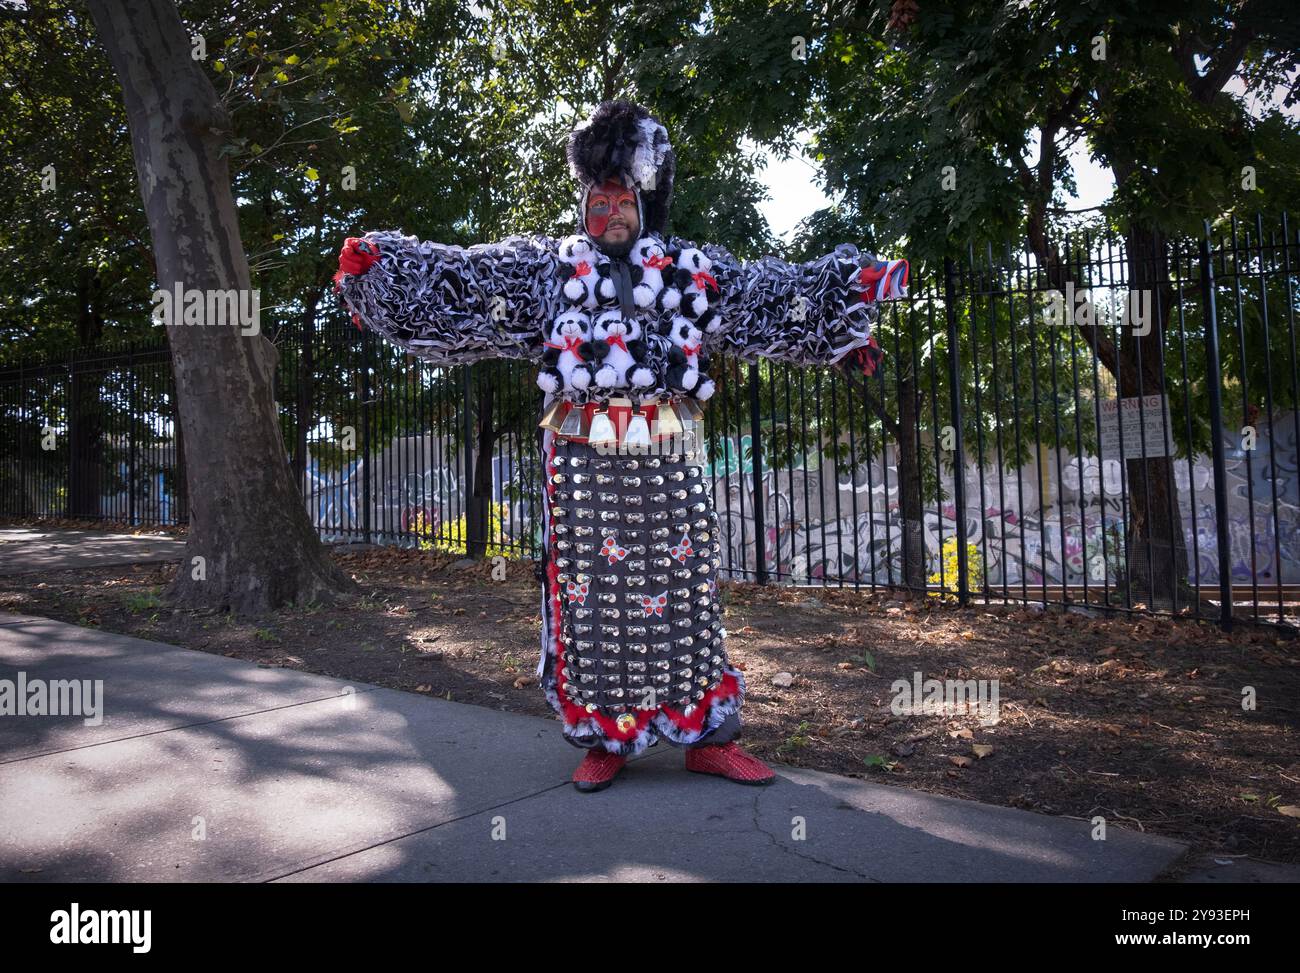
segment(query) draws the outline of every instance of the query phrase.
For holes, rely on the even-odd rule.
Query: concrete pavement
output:
[[[159,534],[116,534],[93,530],[43,530],[19,528],[2,528],[0,532],[0,576],[38,571],[46,572],[76,567],[95,567],[128,564],[179,561],[184,551],[185,539]]]
[[[37,618],[0,615],[0,679],[103,680],[103,723],[88,727],[80,717],[0,716],[0,881],[673,881],[1080,882],[1151,881],[1183,857],[1184,844],[1111,826],[1106,841],[1092,841],[1089,823],[962,801],[812,771],[780,767],[778,784],[758,789],[684,772],[681,752],[661,745],[631,764],[610,790],[584,796],[567,783],[580,753],[562,742],[555,722],[216,656]]]

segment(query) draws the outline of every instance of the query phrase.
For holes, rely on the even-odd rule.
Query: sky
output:
[[[817,210],[830,205],[831,200],[819,189],[817,166],[801,154],[783,159],[769,151],[764,154],[768,163],[759,177],[768,190],[769,199],[759,206],[774,233],[788,243],[797,224]],[[1081,138],[1070,147],[1067,154],[1077,182],[1077,193],[1067,198],[1066,205],[1069,209],[1078,210],[1099,206],[1108,200],[1114,189],[1114,179],[1109,169],[1092,161]],[[1248,109],[1258,118],[1269,107],[1280,107],[1286,89],[1278,87],[1267,99],[1255,94],[1245,94]],[[1227,91],[1242,97],[1246,89],[1238,75],[1226,87]],[[1038,155],[1037,135],[1035,131],[1025,158],[1032,163]],[[1282,111],[1291,118],[1300,122],[1300,104]],[[806,132],[801,135],[800,144],[806,147],[810,135]],[[1290,79],[1293,85],[1300,71]]]
[[[768,150],[765,154],[767,164],[759,179],[768,188],[769,199],[760,205],[760,210],[768,220],[773,232],[785,242],[789,242],[796,224],[817,210],[829,206],[831,201],[818,186],[818,168],[802,154],[783,159]],[[1081,139],[1070,149],[1069,156],[1078,184],[1078,193],[1069,198],[1066,205],[1072,209],[1090,208],[1105,202],[1113,191],[1114,181],[1109,169],[1092,162]],[[1036,137],[1031,146],[1030,158],[1037,156]],[[804,132],[800,145],[807,146],[808,135]]]

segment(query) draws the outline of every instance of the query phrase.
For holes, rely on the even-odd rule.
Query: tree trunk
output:
[[[320,545],[293,481],[273,399],[274,348],[266,337],[227,323],[186,324],[178,306],[167,324],[186,458],[190,524],[186,554],[169,593],[175,604],[254,613],[296,602],[323,600],[355,588]],[[211,84],[191,54],[190,38],[171,0],[90,0],[89,9],[123,88],[140,190],[151,229],[160,290],[233,290],[246,301],[250,293],[250,275],[239,232],[226,161],[219,151],[230,125]]]
[[[1188,604],[1184,595],[1188,564],[1171,456],[1140,457],[1125,460],[1129,506],[1126,536],[1126,559],[1133,598],[1154,608]],[[1144,291],[1150,294],[1151,325],[1147,334],[1139,337],[1130,324],[1121,329],[1119,386],[1121,398],[1167,394],[1161,356],[1168,317],[1173,311],[1173,294],[1168,282],[1166,242],[1160,232],[1136,226],[1129,231],[1126,242],[1131,301]],[[1148,439],[1148,452],[1155,451]],[[1155,444],[1164,434],[1162,427]]]
[[[1187,585],[1187,556],[1173,472],[1173,457],[1139,457],[1125,460],[1128,498],[1125,547],[1129,585],[1134,602],[1144,602],[1150,607],[1183,607],[1193,597]],[[1165,238],[1153,229],[1134,226],[1125,238],[1131,302],[1143,291],[1150,292],[1151,325],[1149,333],[1139,338],[1125,321],[1118,348],[1101,329],[1079,325],[1076,330],[1096,354],[1099,361],[1117,380],[1120,397],[1167,394],[1161,357],[1168,320],[1173,315],[1173,292],[1169,284]],[[1047,238],[1045,212],[1041,205],[1032,208],[1027,231],[1032,248],[1044,267],[1049,287],[1064,293],[1068,284],[1077,284],[1074,273]],[[1132,176],[1133,166],[1117,160],[1112,165],[1118,185]]]

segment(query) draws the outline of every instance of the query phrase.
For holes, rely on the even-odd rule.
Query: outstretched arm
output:
[[[769,359],[809,365],[838,363],[860,348],[868,348],[879,312],[877,302],[906,296],[907,260],[881,261],[849,244],[842,244],[829,254],[807,263],[792,264],[770,256],[751,262],[741,262],[720,246],[705,245],[701,250],[711,266],[705,275],[696,277],[696,289],[704,292],[714,313],[704,336],[706,350],[728,353],[746,361]],[[694,245],[674,239],[672,249],[688,255]]]
[[[421,241],[396,231],[378,231],[347,240],[340,254],[340,269],[335,278],[337,294],[359,327],[367,327],[415,355],[444,365],[494,357],[539,360],[542,352],[543,325],[558,312],[555,279],[559,265],[556,242],[547,237],[510,237],[500,242],[463,247]]]

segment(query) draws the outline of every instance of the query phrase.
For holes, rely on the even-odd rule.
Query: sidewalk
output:
[[[71,568],[94,567],[181,560],[186,540],[161,534],[116,534],[93,530],[2,528],[0,532],[0,575],[6,575],[40,571],[47,572]]]
[[[103,724],[87,727],[79,717],[0,717],[0,881],[23,881],[793,881],[1100,882],[1153,880],[1181,859],[1185,845],[1110,825],[1106,841],[1092,841],[1090,823],[977,804],[805,770],[778,767],[779,783],[757,789],[684,772],[682,753],[663,744],[629,765],[612,789],[579,795],[567,782],[580,753],[562,742],[554,722],[216,656],[37,618],[0,614],[0,679],[103,679]]]

